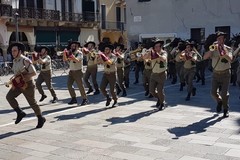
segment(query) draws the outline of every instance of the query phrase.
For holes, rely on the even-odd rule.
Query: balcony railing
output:
[[[21,8],[17,10],[18,9],[12,9],[12,6],[4,4],[0,4],[0,16],[13,17],[17,11],[18,15],[19,13],[19,18],[26,19],[44,20],[57,21],[61,21],[80,22],[94,22],[99,21],[99,13],[87,12],[82,13],[82,14],[66,12],[60,12],[60,11],[35,8]]]
[[[101,27],[102,25],[102,29],[108,29],[117,30],[124,31],[126,28],[126,24],[123,22],[115,22],[103,21]]]

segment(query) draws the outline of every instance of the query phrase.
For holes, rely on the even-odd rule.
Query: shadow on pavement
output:
[[[29,132],[36,129],[37,128],[31,128],[33,129],[29,129],[17,132],[8,132],[0,135],[0,140],[6,138],[10,137],[24,133]]]
[[[108,122],[110,122],[112,123],[103,127],[106,127],[110,125],[113,125],[123,123],[132,123],[137,121],[145,117],[147,117],[159,111],[158,109],[153,109],[155,110],[151,110],[138,113],[125,117],[113,117],[105,120]]]
[[[168,132],[173,134],[177,137],[171,138],[174,139],[178,139],[179,137],[186,136],[191,134],[195,134],[199,133],[206,132],[206,129],[211,126],[217,123],[218,122],[220,122],[223,118],[218,116],[218,114],[216,114],[211,117],[206,118],[201,120],[198,122],[196,122],[184,127],[176,127],[168,129]],[[217,117],[219,118],[215,119]]]
[[[56,120],[57,118],[57,121],[65,120],[78,119],[85,117],[85,116],[97,113],[104,111],[108,110],[106,109],[108,108],[100,108],[102,109],[97,109],[83,112],[79,113],[72,114],[66,115],[62,115],[54,117]]]

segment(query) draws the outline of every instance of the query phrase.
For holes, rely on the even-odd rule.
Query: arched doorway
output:
[[[18,37],[19,35],[19,42],[22,42],[25,46],[26,51],[29,51],[30,49],[30,48],[27,36],[26,35],[24,32],[19,32],[18,35],[19,33]],[[9,39],[9,45],[11,45],[11,44],[16,42],[16,32],[12,32],[12,33]]]

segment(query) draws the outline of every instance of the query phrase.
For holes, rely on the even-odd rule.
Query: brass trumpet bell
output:
[[[212,44],[214,45],[209,46],[209,50],[213,52],[213,51],[217,50],[217,45],[216,45]]]

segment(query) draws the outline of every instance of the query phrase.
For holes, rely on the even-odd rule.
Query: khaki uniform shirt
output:
[[[151,60],[152,62],[152,73],[161,73],[167,70],[167,52],[163,50],[162,50],[160,55],[164,58],[166,58],[166,61],[164,62],[160,61],[160,59],[158,58]],[[162,62],[162,66],[161,64]]]
[[[196,67],[197,54],[196,53],[192,51],[192,59],[196,61],[195,62],[190,59],[185,61],[184,64],[184,68],[189,69]]]
[[[131,64],[131,58],[129,53],[125,53],[124,56],[124,67],[130,66]]]
[[[119,68],[123,68],[124,66],[124,55],[122,54],[119,56],[117,56],[116,63],[116,67]]]
[[[221,56],[218,50],[215,51],[214,50],[211,59],[212,57],[212,66],[215,71],[223,71],[231,68],[231,61],[229,61],[226,63],[220,61],[223,60],[225,56]],[[223,46],[226,47],[228,51],[228,53],[227,53],[229,57],[232,57],[232,49],[229,47],[225,45]]]
[[[41,59],[44,63],[45,64],[41,64],[41,71],[47,71],[52,70],[51,59],[52,58],[48,55],[46,55],[46,56],[41,58]]]
[[[148,69],[152,69],[152,64],[151,60],[145,60],[144,63],[144,68],[150,70]]]
[[[110,65],[104,63],[104,71],[105,73],[109,73],[116,72],[116,56],[112,53],[106,56],[110,59],[110,61],[113,63]]]
[[[13,61],[13,65],[12,69],[14,73],[14,75],[17,75],[23,72],[23,71],[26,72],[26,71],[30,74],[35,72],[36,73],[35,67],[33,66],[32,61],[28,58],[22,55],[19,57],[14,59]]]
[[[81,70],[82,68],[82,64],[83,56],[82,52],[78,51],[76,51],[73,53],[75,57],[79,60],[80,60],[80,62],[76,62],[72,61],[69,62],[69,66],[70,70],[74,70],[73,71],[77,70]]]

